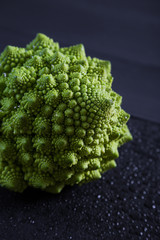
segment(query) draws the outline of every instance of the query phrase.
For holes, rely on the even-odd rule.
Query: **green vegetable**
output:
[[[29,186],[30,186],[54,193],[59,193],[65,185],[83,184],[92,180],[100,178],[102,173],[116,166],[115,159],[118,158],[118,147],[128,141],[132,139],[131,135],[126,124],[130,116],[120,107],[122,98],[111,89],[112,81],[110,62],[86,56],[83,44],[68,47],[60,48],[58,44],[43,34],[37,34],[36,38],[24,48],[8,46],[0,56],[0,185],[17,192],[22,192]]]

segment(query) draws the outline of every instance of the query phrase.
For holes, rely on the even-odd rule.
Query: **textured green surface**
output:
[[[116,166],[115,160],[118,156],[118,147],[128,141],[132,139],[131,135],[126,124],[130,116],[121,108],[122,97],[114,92],[111,88],[112,83],[111,68],[110,62],[86,56],[83,44],[64,48],[60,48],[53,40],[42,34],[37,34],[36,38],[24,48],[8,46],[0,56],[0,129],[1,133],[0,138],[0,185],[15,191],[21,192],[28,186],[32,186],[38,188],[54,193],[59,193],[65,185],[83,184],[92,180],[100,178],[102,173]]]

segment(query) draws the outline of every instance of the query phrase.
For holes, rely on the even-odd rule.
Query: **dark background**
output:
[[[123,108],[132,115],[160,122],[160,28],[160,0],[129,0],[120,1],[116,0],[111,1],[105,0],[83,0],[79,1],[73,0],[57,0],[59,1],[47,0],[21,1],[1,1],[0,6],[0,53],[6,45],[13,45],[23,47],[35,37],[38,32],[44,33],[60,43],[60,46],[67,46],[79,43],[83,43],[85,47],[87,55],[103,59],[110,60],[112,64],[112,73],[114,77],[113,89],[123,96]]]

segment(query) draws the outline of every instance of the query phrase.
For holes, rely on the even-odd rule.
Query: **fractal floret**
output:
[[[24,48],[20,48],[11,46],[6,47],[0,56],[0,185],[16,192],[22,192],[29,186],[37,188],[53,193],[59,193],[67,185],[82,184],[100,178],[104,172],[116,166],[115,159],[119,157],[118,150],[119,146],[132,139],[132,137],[126,124],[130,116],[121,108],[122,97],[113,91],[111,87],[113,79],[111,75],[111,66],[110,62],[86,56],[84,46],[80,44],[68,47],[64,47],[60,48],[58,43],[43,34],[37,34],[36,38]]]

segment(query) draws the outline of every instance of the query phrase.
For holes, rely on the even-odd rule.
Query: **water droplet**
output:
[[[31,220],[30,223],[34,224],[36,222],[33,220]]]

